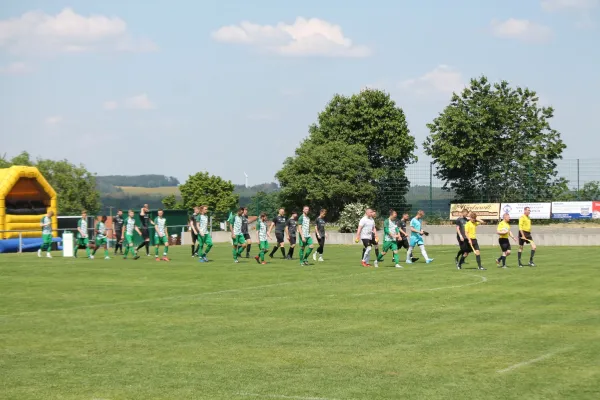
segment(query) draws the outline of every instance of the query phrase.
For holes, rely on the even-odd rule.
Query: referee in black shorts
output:
[[[456,225],[457,237],[459,248],[458,252],[455,258],[455,262],[458,268],[459,264],[459,260],[464,256],[463,262],[467,258],[471,251],[471,249],[468,240],[466,239],[465,226],[469,220],[468,218],[469,212],[466,208],[462,210],[462,216],[456,219],[455,224]]]
[[[280,208],[278,211],[278,215],[274,218],[273,217],[272,223],[269,228],[269,236],[272,231],[275,227],[275,235],[277,244],[273,248],[268,257],[273,258],[273,257],[278,248],[279,248],[281,252],[284,259],[286,258],[285,249],[285,232],[287,221],[284,208]],[[295,234],[294,237],[295,240]]]

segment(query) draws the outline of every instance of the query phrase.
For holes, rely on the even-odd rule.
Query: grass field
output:
[[[173,194],[177,196],[180,196],[179,188],[175,186],[171,187],[157,187],[153,188],[141,187],[119,186],[119,188],[123,190],[125,194],[134,195],[154,195],[167,196]]]
[[[330,246],[326,251],[326,262],[301,268],[296,261],[278,260],[264,266],[247,259],[236,265],[231,262],[229,246],[216,246],[209,264],[201,264],[190,258],[188,246],[171,250],[172,263],[159,263],[145,257],[139,260],[38,259],[34,254],[0,256],[0,399],[120,400],[125,399],[294,399],[299,400],[400,399],[600,399],[600,277],[598,248],[539,248],[536,267],[497,269],[492,260],[497,250],[482,249],[487,271],[475,271],[473,258],[462,272],[453,268],[454,247],[429,247],[434,264],[417,263],[400,271],[388,266],[367,270],[356,263],[359,247]]]

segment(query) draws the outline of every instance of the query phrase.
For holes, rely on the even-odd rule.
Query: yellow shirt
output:
[[[519,230],[522,231],[531,232],[531,220],[528,216],[524,215],[522,215],[519,219]]]
[[[506,229],[506,230],[510,231],[510,225],[504,220],[500,222],[497,227],[497,231],[501,231]],[[507,234],[502,234],[498,236],[501,238],[505,238],[505,239],[509,238],[509,232],[505,233]]]
[[[465,224],[465,233],[468,238],[472,239],[476,239],[476,228],[479,224],[479,222],[475,222],[469,221]]]

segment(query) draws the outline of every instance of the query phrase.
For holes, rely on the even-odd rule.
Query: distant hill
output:
[[[96,179],[98,186],[102,185],[106,187],[111,186],[117,187],[121,186],[134,187],[146,187],[150,188],[163,187],[177,187],[180,183],[177,178],[160,175],[150,174],[152,175],[146,175],[124,176],[120,175],[102,176],[97,176]]]

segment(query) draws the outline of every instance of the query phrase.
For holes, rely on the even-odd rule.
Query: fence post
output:
[[[22,236],[22,232],[19,232],[19,249],[18,253],[22,253],[22,247],[23,241]]]
[[[580,159],[577,159],[577,199],[580,200]]]
[[[433,179],[433,162],[430,162],[430,172],[429,176],[430,180],[429,194],[429,209],[428,214],[430,214],[432,213],[433,205],[433,193],[432,189]]]
[[[209,234],[213,235],[212,234],[212,230],[213,220],[212,214],[209,218]]]

